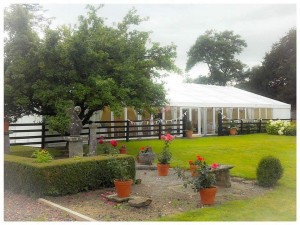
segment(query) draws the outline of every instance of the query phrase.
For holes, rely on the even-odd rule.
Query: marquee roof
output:
[[[289,109],[292,107],[288,104],[275,100],[243,90],[234,87],[224,86],[207,85],[187,83],[183,83],[177,86],[166,86],[167,94],[167,99],[169,100],[170,106],[187,107],[235,107],[258,108],[280,108]]]

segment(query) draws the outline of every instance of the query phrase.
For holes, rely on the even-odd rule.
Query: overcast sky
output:
[[[230,30],[239,35],[245,40],[248,46],[243,51],[237,58],[250,67],[260,65],[266,52],[270,51],[273,44],[279,41],[292,27],[296,27],[296,4],[277,4],[273,3],[263,4],[205,4],[201,3],[195,4],[129,4],[127,0],[127,4],[107,4],[99,11],[99,15],[107,18],[107,24],[120,21],[131,8],[135,7],[141,17],[149,17],[149,20],[141,24],[138,29],[154,32],[150,36],[153,41],[159,42],[163,45],[167,45],[173,43],[177,46],[177,55],[176,64],[184,71],[187,58],[187,52],[191,46],[195,43],[196,39],[207,30],[213,29],[219,32]],[[85,14],[85,4],[76,4],[72,3],[64,4],[42,4],[45,10],[49,10],[44,14],[48,17],[55,17],[52,24],[55,26],[65,24],[75,24],[79,15]],[[207,68],[204,64],[195,67],[189,72],[190,76],[194,78],[201,74],[207,74]],[[174,78],[168,80],[177,82],[183,80],[178,75]]]
[[[117,22],[121,20],[131,8],[135,7],[140,15],[143,17],[149,16],[149,20],[141,24],[139,29],[152,31],[151,40],[160,42],[163,46],[173,43],[177,46],[177,55],[176,64],[184,71],[185,66],[187,59],[187,52],[191,46],[195,43],[196,39],[207,30],[213,29],[219,32],[227,30],[232,30],[235,34],[239,34],[246,42],[248,46],[243,51],[237,58],[250,67],[260,65],[266,52],[270,51],[273,44],[286,34],[292,27],[296,27],[296,4],[230,4],[167,4],[107,4],[99,11],[99,15],[107,18],[107,23]],[[67,24],[75,24],[78,16],[86,12],[84,4],[45,4],[43,8],[47,9],[46,15],[56,17],[52,25]],[[189,73],[192,78],[196,77],[200,74],[207,74],[207,69],[205,65],[200,65],[192,69]],[[176,81],[181,80],[177,78]]]

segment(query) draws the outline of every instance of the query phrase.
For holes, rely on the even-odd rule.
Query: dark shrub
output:
[[[265,187],[270,187],[274,186],[277,182],[282,176],[283,172],[283,168],[281,164],[280,160],[272,156],[269,156],[262,158],[259,163],[256,172],[257,180],[259,185]]]

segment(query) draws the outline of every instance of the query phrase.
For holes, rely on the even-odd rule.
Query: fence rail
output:
[[[266,133],[266,126],[269,120],[271,119],[258,119],[260,120],[254,119],[250,120],[242,119],[231,119],[230,121],[226,120],[221,120],[219,122],[219,127],[222,128],[218,130],[218,134],[219,136],[228,135],[229,133],[229,128],[231,123],[233,122],[235,125],[235,126],[237,129],[238,134],[243,134],[262,133]],[[292,121],[294,120],[290,119],[280,119],[280,120],[293,122]]]
[[[175,120],[170,123],[164,123],[160,120],[150,124],[149,120],[138,120],[134,121],[126,120],[121,121],[94,121],[94,123],[98,125],[96,135],[102,136],[106,139],[125,139],[127,142],[131,139],[141,138],[154,137],[160,138],[161,135],[168,132],[174,135],[183,135],[183,121]],[[43,123],[23,123],[21,124],[10,124],[10,145],[40,145],[41,148],[44,148],[50,144],[65,145],[66,142],[63,138],[63,136],[55,132],[50,132],[47,124]],[[81,136],[89,136],[90,131],[87,124],[82,131]]]

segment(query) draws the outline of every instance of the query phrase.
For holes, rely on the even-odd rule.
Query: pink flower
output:
[[[219,167],[219,164],[215,163],[214,162],[211,166],[212,169],[215,169]]]
[[[116,147],[118,144],[116,140],[111,140],[110,143],[113,147]]]
[[[174,139],[174,138],[171,134],[167,134],[165,137],[166,142],[167,141],[170,141]]]

